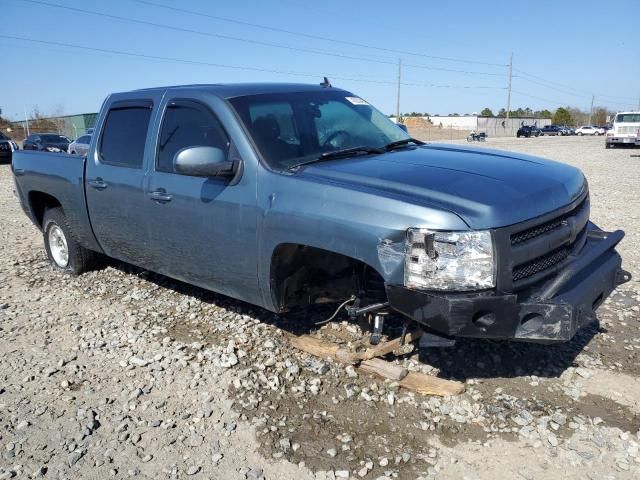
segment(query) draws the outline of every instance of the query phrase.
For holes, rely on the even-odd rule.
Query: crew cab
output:
[[[17,193],[26,214],[43,234],[45,248],[53,268],[78,275],[89,268],[95,255],[104,255],[277,312],[328,302],[348,306],[352,317],[370,316],[374,322],[392,313],[439,336],[513,339],[541,342],[569,341],[579,327],[593,320],[595,310],[616,286],[630,279],[615,248],[624,235],[622,231],[605,232],[589,221],[590,199],[586,177],[574,167],[535,157],[468,146],[427,144],[412,138],[360,96],[325,84],[272,84],[200,85],[154,88],[110,95],[103,104],[86,158],[64,154],[48,158],[41,152],[16,152],[13,165]]]

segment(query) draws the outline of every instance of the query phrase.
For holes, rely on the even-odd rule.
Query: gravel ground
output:
[[[598,309],[600,324],[584,329],[569,343],[552,346],[483,341],[459,341],[454,348],[406,355],[396,360],[413,370],[466,381],[466,393],[454,398],[425,397],[400,390],[395,384],[360,375],[353,370],[303,355],[287,346],[285,331],[307,331],[327,313],[321,310],[283,317],[114,261],[78,278],[57,274],[47,265],[39,232],[26,219],[14,197],[9,166],[0,166],[0,252],[5,259],[0,266],[0,478],[88,478],[341,479],[345,478],[532,479],[632,479],[640,476],[640,256],[637,251],[640,226],[640,159],[629,157],[638,150],[605,150],[602,138],[544,138],[530,139],[491,139],[483,146],[516,150],[559,160],[581,167],[591,182],[592,219],[604,229],[626,229],[627,236],[620,247],[626,268],[636,276]],[[359,338],[357,327],[339,320],[320,329],[321,336],[345,343]]]

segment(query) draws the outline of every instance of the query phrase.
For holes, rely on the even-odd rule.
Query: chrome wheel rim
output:
[[[49,231],[48,238],[50,251],[54,261],[58,266],[63,268],[67,267],[69,259],[68,247],[66,238],[61,228],[54,224]]]

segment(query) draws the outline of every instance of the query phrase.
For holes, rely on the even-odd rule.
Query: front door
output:
[[[91,157],[87,159],[87,168],[85,177],[87,202],[92,228],[99,243],[107,255],[124,261],[146,267],[149,250],[148,234],[145,215],[146,196],[144,191],[145,171],[145,155],[150,123],[154,109],[160,102],[161,96],[152,96],[123,100],[121,96],[118,101],[105,106],[106,115],[100,120],[96,147]]]
[[[210,106],[196,99],[167,99],[158,137],[155,157],[148,182],[146,207],[153,258],[151,269],[178,279],[254,303],[259,303],[257,276],[256,192],[254,183],[245,176],[237,184],[231,185],[228,178],[189,176],[175,173],[174,158],[179,149],[197,146],[213,146],[221,149],[231,158],[237,158],[231,139]]]

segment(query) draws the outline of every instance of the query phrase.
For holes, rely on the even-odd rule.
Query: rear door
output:
[[[96,145],[88,159],[85,177],[85,187],[89,214],[93,230],[98,241],[107,255],[124,261],[146,267],[149,253],[149,242],[145,212],[146,196],[144,191],[145,169],[148,162],[150,138],[150,125],[161,101],[161,93],[133,92],[119,95],[105,104],[96,131]]]

